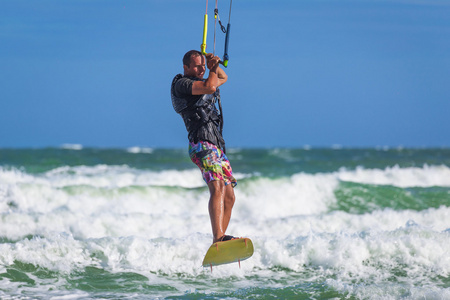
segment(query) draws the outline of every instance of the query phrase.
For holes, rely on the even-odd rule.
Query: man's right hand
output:
[[[220,58],[217,56],[215,56],[211,53],[207,53],[205,56],[207,63],[207,67],[210,71],[208,78],[204,81],[195,81],[192,86],[192,94],[195,95],[207,94],[211,94],[215,92],[217,88],[226,82],[228,77],[223,70],[219,67]]]
[[[216,71],[213,69],[215,69],[219,66],[220,58],[218,56],[214,56],[212,53],[208,53],[205,55],[207,62],[207,68],[210,70]]]

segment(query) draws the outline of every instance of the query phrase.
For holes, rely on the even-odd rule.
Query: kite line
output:
[[[214,37],[213,50],[213,54],[215,54],[216,40],[216,33],[217,23],[219,23],[222,32],[226,34],[225,37],[224,53],[223,58],[220,63],[225,67],[227,67],[229,59],[228,49],[229,43],[230,32],[231,24],[231,18],[232,0],[230,0],[230,3],[227,28],[225,28],[222,23],[219,16],[218,4],[218,0],[216,0],[215,3],[214,16],[215,20],[214,25]],[[203,33],[203,37],[201,46],[201,50],[202,54],[206,54],[206,45],[208,26],[208,0],[206,0],[206,9],[204,17]]]

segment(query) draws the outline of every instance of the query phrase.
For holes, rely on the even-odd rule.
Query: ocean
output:
[[[367,148],[361,149],[307,147],[298,149],[229,149],[227,153],[239,185],[235,188],[236,202],[227,234],[252,238],[255,249],[254,256],[240,263],[214,267],[212,271],[201,266],[203,258],[212,241],[212,237],[207,207],[209,192],[198,171],[188,158],[187,149],[130,148],[126,149],[85,148],[80,145],[64,145],[58,148],[22,149],[0,149],[0,299],[450,299],[450,149]]]

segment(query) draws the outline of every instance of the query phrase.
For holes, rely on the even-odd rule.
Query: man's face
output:
[[[191,60],[190,65],[189,67],[185,65],[183,66],[185,75],[202,79],[205,73],[206,68],[205,67],[205,60],[203,55],[193,55],[195,56],[191,56]]]

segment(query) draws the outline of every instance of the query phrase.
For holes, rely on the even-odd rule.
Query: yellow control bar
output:
[[[204,19],[203,36],[203,40],[201,46],[201,51],[203,55],[206,55],[206,44],[207,36],[208,20],[208,16],[209,15],[205,14]]]

